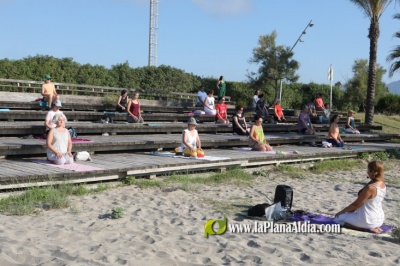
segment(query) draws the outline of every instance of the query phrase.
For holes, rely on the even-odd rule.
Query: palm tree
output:
[[[370,40],[370,46],[369,63],[368,74],[367,97],[366,102],[365,123],[370,125],[373,123],[374,107],[375,90],[376,82],[377,58],[377,49],[380,32],[379,20],[381,16],[385,10],[387,6],[393,2],[393,0],[349,0],[357,6],[361,8],[362,10],[370,20],[370,24],[368,36]]]
[[[400,45],[393,49],[387,58],[387,61],[394,61],[391,66],[389,70],[389,77],[392,77],[394,73],[400,69]],[[395,17],[392,18],[399,19],[400,19],[400,13],[399,13],[393,16]],[[400,38],[400,32],[396,32],[394,35],[395,37]]]

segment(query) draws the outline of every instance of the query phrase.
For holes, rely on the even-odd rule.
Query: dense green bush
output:
[[[391,115],[394,114],[399,114],[400,112],[400,95],[392,94],[388,93],[390,94],[387,94],[381,98],[379,100],[377,104],[376,109],[377,111]]]

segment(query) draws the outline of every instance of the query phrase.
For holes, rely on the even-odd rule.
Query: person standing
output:
[[[53,121],[54,116],[59,113],[63,113],[59,110],[62,106],[62,105],[61,101],[57,100],[56,100],[52,103],[52,107],[48,112],[46,116],[44,124],[46,128],[46,135],[48,135],[48,133],[51,129],[56,127],[56,125]]]
[[[41,94],[44,98],[47,103],[48,101],[48,107],[51,108],[52,106],[52,102],[59,99],[59,97],[55,89],[55,87],[53,83],[51,81],[51,76],[48,74],[46,74],[44,78],[45,78],[45,83],[42,85]]]
[[[203,105],[204,101],[207,96],[207,93],[203,90],[205,90],[204,86],[202,85],[199,90],[197,94],[197,99],[196,106],[199,107],[203,107]]]
[[[217,83],[218,95],[218,102],[221,98],[225,97],[226,91],[226,83],[224,79],[224,76],[220,76],[220,77]]]
[[[254,111],[256,110],[256,106],[259,99],[260,92],[261,91],[257,90],[254,92],[252,104],[253,110]]]

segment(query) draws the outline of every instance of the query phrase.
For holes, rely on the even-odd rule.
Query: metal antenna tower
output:
[[[158,46],[157,39],[157,34],[156,30],[158,29],[158,6],[159,0],[150,0],[150,14],[149,35],[149,54],[148,65],[151,66],[157,66],[157,44]]]

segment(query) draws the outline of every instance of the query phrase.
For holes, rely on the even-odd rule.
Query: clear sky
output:
[[[203,77],[218,77],[224,74],[226,81],[245,81],[247,70],[256,70],[258,66],[248,63],[261,35],[269,34],[274,30],[278,31],[277,44],[292,47],[311,19],[314,26],[308,30],[294,49],[294,57],[301,65],[298,73],[300,77],[299,82],[307,83],[312,82],[329,84],[327,77],[328,66],[332,63],[334,70],[334,83],[338,81],[345,83],[352,75],[352,66],[355,59],[369,59],[369,39],[367,38],[369,22],[360,9],[347,0],[159,0],[158,57],[158,65],[169,65]],[[127,61],[131,67],[140,67],[148,65],[149,21],[149,0],[0,0],[0,58],[21,59],[28,56],[43,55],[50,55],[58,58],[69,57],[82,64],[102,65],[108,68],[113,65]],[[378,48],[378,63],[386,69],[391,65],[386,62],[386,57],[395,46],[400,44],[400,39],[392,37],[394,33],[400,30],[400,20],[393,19],[393,15],[400,12],[400,6],[393,3],[385,12],[380,21],[381,31]],[[385,83],[400,80],[400,73],[389,79],[387,73],[384,78]]]

